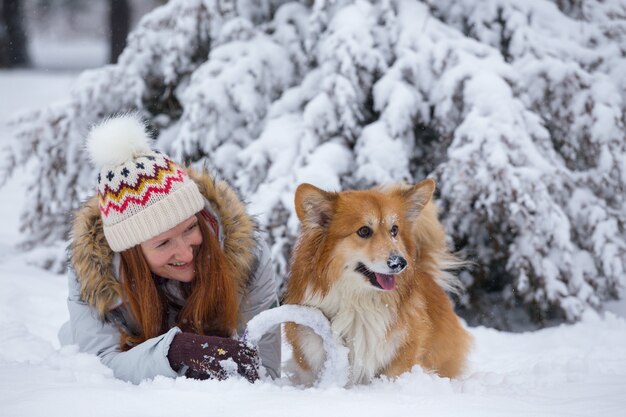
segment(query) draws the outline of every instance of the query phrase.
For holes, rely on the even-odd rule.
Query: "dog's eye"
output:
[[[396,237],[398,233],[398,227],[397,225],[393,225],[390,231],[392,237]]]
[[[357,234],[362,238],[369,238],[372,234],[373,232],[371,228],[367,226],[364,226],[359,229],[358,228]]]

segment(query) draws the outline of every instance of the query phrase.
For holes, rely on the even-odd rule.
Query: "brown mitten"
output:
[[[206,336],[189,333],[179,333],[174,338],[169,348],[168,357],[171,368],[178,372],[182,366],[188,366],[185,376],[196,379],[204,379],[215,378],[219,380],[223,380],[236,373],[246,378],[250,383],[259,379],[258,372],[259,360],[257,351],[248,345],[235,339],[212,336]]]

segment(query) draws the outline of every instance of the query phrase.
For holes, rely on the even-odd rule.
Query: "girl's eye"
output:
[[[367,226],[364,226],[357,230],[357,235],[362,238],[370,238],[373,233],[372,229],[371,228]]]
[[[159,243],[156,247],[157,248],[162,248],[166,246],[169,242],[169,240],[165,240],[165,241]]]
[[[187,232],[194,230],[198,225],[198,223],[196,222],[190,226],[186,229],[186,233]]]
[[[396,237],[398,233],[398,227],[397,225],[393,225],[390,231],[392,237]]]

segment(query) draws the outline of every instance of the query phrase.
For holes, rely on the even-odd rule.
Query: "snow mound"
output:
[[[291,322],[309,327],[322,338],[324,348],[326,352],[326,359],[318,380],[315,385],[318,389],[333,386],[345,387],[348,382],[349,365],[348,358],[348,349],[339,342],[332,332],[329,322],[325,316],[316,308],[293,305],[284,305],[276,308],[264,311],[253,318],[248,323],[244,339],[250,343],[257,344],[261,337],[275,326],[287,322]]]

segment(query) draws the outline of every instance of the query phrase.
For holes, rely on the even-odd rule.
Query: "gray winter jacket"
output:
[[[58,336],[62,344],[78,344],[81,351],[96,354],[104,364],[111,368],[117,378],[136,383],[159,375],[176,377],[177,373],[171,369],[167,356],[170,345],[175,335],[181,331],[178,327],[172,327],[167,333],[148,340],[124,352],[120,351],[120,332],[117,326],[132,326],[132,318],[129,311],[121,304],[121,286],[119,280],[119,255],[110,251],[104,237],[96,199],[92,198],[78,211],[74,222],[69,279],[68,305],[70,320],[62,326]],[[242,335],[249,320],[257,314],[277,305],[276,283],[267,246],[259,239],[253,222],[245,212],[244,206],[227,184],[216,181],[206,174],[189,171],[190,175],[197,183],[206,200],[205,208],[216,221],[219,238],[226,256],[236,266],[240,295],[238,334]],[[280,376],[281,352],[280,327],[262,337],[258,347],[262,364],[272,378]]]

